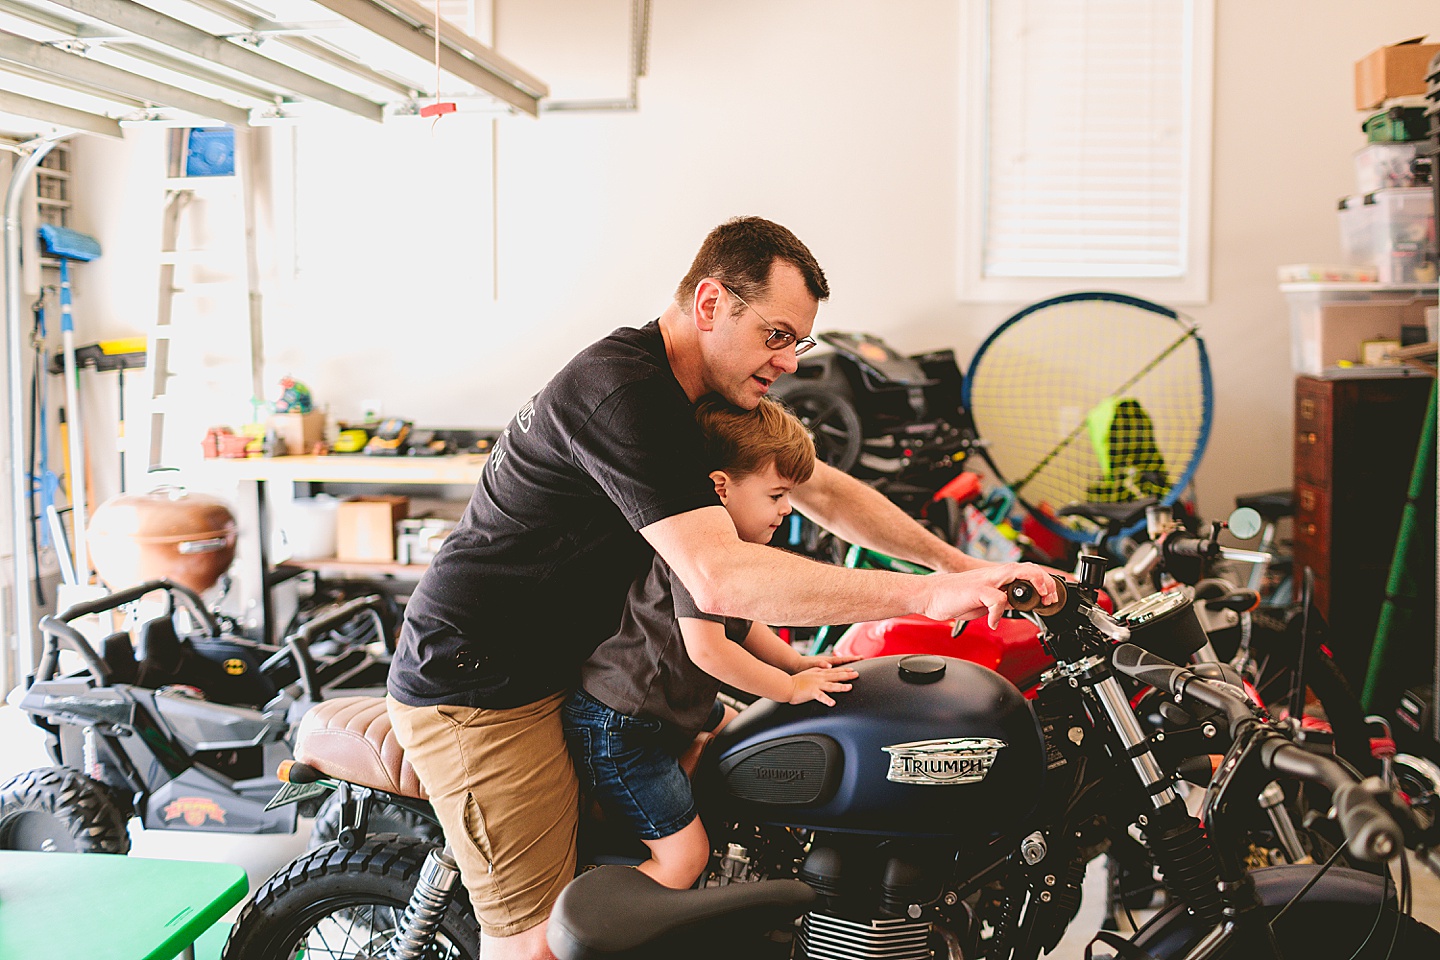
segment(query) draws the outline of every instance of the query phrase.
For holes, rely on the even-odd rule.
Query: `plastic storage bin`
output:
[[[337,545],[337,516],[340,499],[322,494],[312,498],[296,498],[279,510],[281,540],[274,551],[279,557],[288,554],[289,559],[297,561],[316,560],[335,557]]]
[[[1415,186],[1417,180],[1410,167],[1417,154],[1417,144],[1413,142],[1387,142],[1383,143],[1371,143],[1354,154],[1357,190],[1362,194],[1386,189]]]
[[[1375,204],[1365,202],[1371,198],[1367,195],[1356,195],[1341,199],[1338,206],[1338,215],[1342,256],[1347,263],[1367,266],[1373,269],[1375,265],[1374,248]],[[1369,279],[1378,281],[1378,273]]]
[[[1378,339],[1400,339],[1401,326],[1424,324],[1426,307],[1437,304],[1436,286],[1407,285],[1296,283],[1280,285],[1290,308],[1292,343],[1292,364],[1297,374],[1317,376],[1342,362],[1359,362],[1362,341]]]
[[[1366,201],[1373,200],[1372,257],[1362,262],[1374,263],[1381,283],[1434,283],[1438,277],[1435,255],[1435,212],[1433,195],[1429,187],[1377,191]]]

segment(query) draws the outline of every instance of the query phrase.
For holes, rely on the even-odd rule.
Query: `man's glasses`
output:
[[[809,351],[817,345],[817,341],[812,337],[797,338],[793,333],[778,328],[752,307],[729,286],[721,283],[725,290],[738,301],[762,320],[769,332],[765,342],[767,347],[773,350],[781,350],[794,344],[794,352],[797,357]]]

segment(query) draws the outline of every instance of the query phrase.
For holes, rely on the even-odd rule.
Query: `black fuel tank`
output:
[[[812,828],[909,836],[944,836],[975,842],[1016,828],[1039,802],[1045,771],[1045,751],[1033,709],[1014,685],[993,671],[969,662],[934,655],[882,657],[853,664],[860,674],[850,692],[838,694],[833,709],[814,702],[796,705],[762,701],[747,709],[716,738],[696,786],[703,803],[715,803],[735,818]]]

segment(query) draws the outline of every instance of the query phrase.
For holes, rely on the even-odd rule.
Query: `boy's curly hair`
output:
[[[721,399],[705,398],[697,405],[696,418],[704,436],[707,464],[713,469],[723,470],[737,479],[758,472],[773,462],[779,477],[797,484],[806,482],[813,474],[816,456],[813,441],[803,424],[778,401],[764,396],[754,410],[742,410]]]

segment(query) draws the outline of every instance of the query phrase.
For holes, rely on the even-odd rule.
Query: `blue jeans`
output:
[[[673,737],[666,737],[661,721],[627,716],[578,690],[564,703],[561,716],[566,742],[583,788],[599,800],[607,815],[628,823],[642,840],[655,840],[675,834],[697,817],[690,781],[667,745],[673,743]]]

